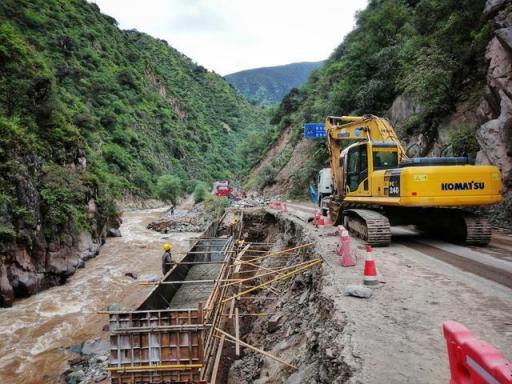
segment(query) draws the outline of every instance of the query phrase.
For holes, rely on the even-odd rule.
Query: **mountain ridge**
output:
[[[225,75],[224,78],[249,100],[257,105],[266,106],[277,104],[291,89],[300,87],[306,82],[312,71],[316,70],[322,66],[325,61],[312,62],[304,61],[275,66],[270,66],[248,69]]]

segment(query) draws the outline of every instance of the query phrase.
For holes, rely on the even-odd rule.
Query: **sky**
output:
[[[366,6],[368,0],[175,0],[90,0],[99,6],[102,12],[115,18],[122,29],[135,29],[166,41],[172,46],[189,57],[198,64],[223,75],[247,69],[287,64],[294,62],[311,61],[318,61],[326,59],[354,26],[354,14]]]

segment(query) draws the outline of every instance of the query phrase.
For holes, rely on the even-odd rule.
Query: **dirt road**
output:
[[[512,272],[511,237],[497,233],[488,248],[466,247],[426,238],[407,228],[393,228],[393,241],[390,246],[373,250],[382,285],[375,289],[373,297],[367,300],[343,296],[344,287],[349,284],[358,284],[362,282],[364,253],[362,241],[352,240],[358,256],[357,267],[342,268],[334,251],[338,240],[333,234],[334,227],[316,229],[308,223],[317,244],[317,248],[329,266],[323,269],[329,283],[323,288],[335,299],[336,310],[340,320],[347,323],[344,333],[346,340],[345,358],[356,369],[351,383],[445,383],[449,381],[449,371],[445,342],[442,332],[442,323],[446,320],[456,320],[467,326],[478,337],[489,342],[501,351],[508,359],[512,359],[512,297],[511,280]],[[310,214],[316,208],[310,203],[288,203],[289,214],[304,218],[304,213]]]
[[[55,287],[26,299],[17,301],[12,308],[0,309],[0,383],[51,384],[57,383],[59,377],[71,355],[65,348],[97,337],[107,338],[107,334],[101,330],[108,320],[105,316],[96,313],[112,303],[117,303],[123,308],[130,308],[140,303],[151,288],[138,285],[132,278],[124,275],[128,272],[135,273],[141,277],[148,276],[161,276],[161,246],[164,241],[172,241],[174,245],[173,253],[177,256],[190,248],[188,239],[197,233],[174,233],[165,235],[146,229],[148,223],[160,217],[165,209],[124,212],[121,230],[123,237],[117,238],[109,238],[102,248],[99,256],[87,262],[85,268],[78,270],[63,286]]]

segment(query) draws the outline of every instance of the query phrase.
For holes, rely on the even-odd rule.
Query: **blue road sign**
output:
[[[304,124],[304,138],[309,139],[325,138],[326,136],[325,124],[323,123],[308,123]]]

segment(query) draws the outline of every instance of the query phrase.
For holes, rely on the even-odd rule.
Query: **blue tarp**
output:
[[[309,189],[311,197],[312,202],[316,204],[318,204],[318,194],[313,185],[310,185]]]
[[[304,138],[309,139],[325,138],[326,136],[325,124],[323,123],[308,123],[304,124]]]

